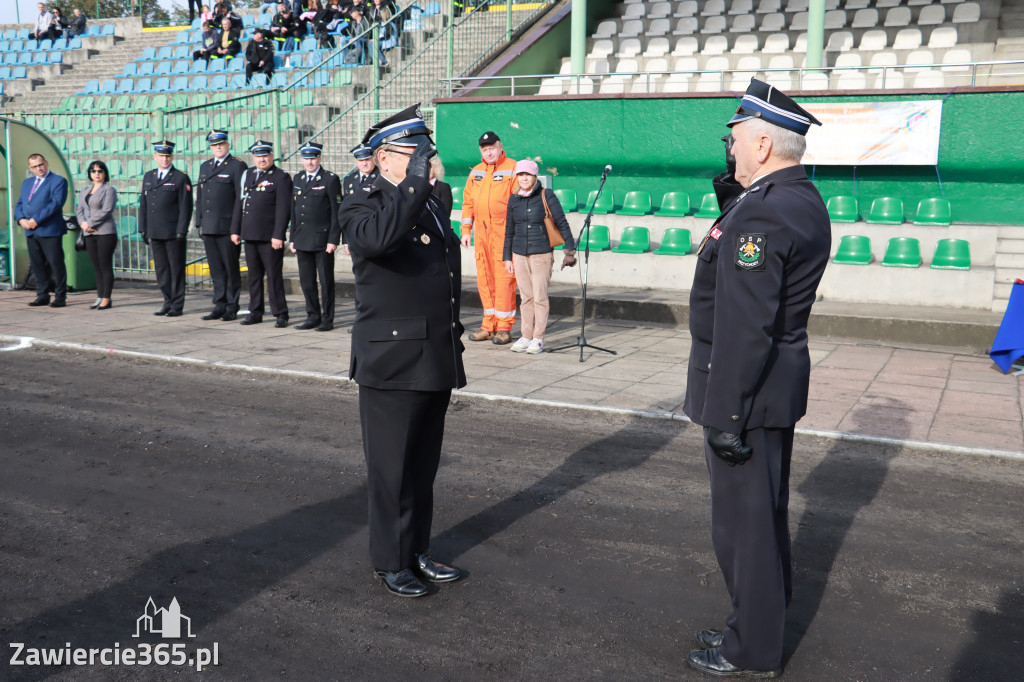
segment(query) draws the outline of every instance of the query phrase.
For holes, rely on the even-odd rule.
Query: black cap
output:
[[[479,139],[478,146],[487,146],[492,145],[500,141],[500,139],[494,131],[488,131],[483,133]]]
[[[374,150],[384,143],[400,146],[415,147],[424,141],[431,143],[430,135],[432,131],[427,127],[417,104],[379,122],[369,128],[362,141],[363,146],[367,146]]]
[[[158,141],[153,143],[153,149],[156,154],[165,155],[173,155],[175,146],[174,142],[165,139],[165,140]]]
[[[768,83],[752,78],[748,87],[734,116],[726,125],[730,126],[754,118],[759,118],[805,136],[811,124],[822,125],[815,117],[782,92]]]

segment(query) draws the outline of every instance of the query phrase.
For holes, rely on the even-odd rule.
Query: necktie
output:
[[[364,184],[366,180],[366,176],[364,175],[360,175],[359,183],[360,185]]]
[[[34,195],[38,189],[42,182],[43,178],[37,177],[35,183],[30,191],[29,197],[29,201],[31,201]]]
[[[158,182],[162,183],[166,176],[166,172],[162,172],[158,173]]]

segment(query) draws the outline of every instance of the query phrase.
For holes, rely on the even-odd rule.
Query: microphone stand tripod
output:
[[[589,270],[590,236],[589,232],[591,219],[596,205],[599,199],[608,174],[611,169],[610,165],[604,169],[597,193],[584,222],[584,226],[581,232],[581,236],[585,234],[587,238],[584,247],[584,261],[583,272],[581,330],[575,343],[565,345],[546,350],[546,352],[553,352],[578,347],[580,351],[580,362],[584,361],[583,352],[585,347],[599,351],[616,355],[616,351],[598,347],[588,343],[585,336],[588,274]]]

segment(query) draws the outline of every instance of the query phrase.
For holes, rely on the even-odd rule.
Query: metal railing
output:
[[[992,60],[992,61],[847,67],[734,69],[716,70],[610,72],[575,74],[537,74],[510,76],[460,77],[443,79],[453,93],[466,88],[469,95],[479,97],[511,94],[515,96],[578,94],[644,94],[694,92],[743,92],[753,76],[785,90],[832,90],[946,88],[1019,84],[1024,84],[1024,60]]]

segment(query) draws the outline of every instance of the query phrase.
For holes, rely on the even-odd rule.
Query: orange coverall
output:
[[[495,165],[477,164],[471,171],[463,195],[462,220],[461,228],[463,236],[475,230],[474,240],[478,290],[484,312],[481,328],[488,331],[510,331],[514,325],[516,313],[516,277],[506,271],[503,261],[507,207],[510,196],[516,186],[514,171],[516,162],[502,153]]]

